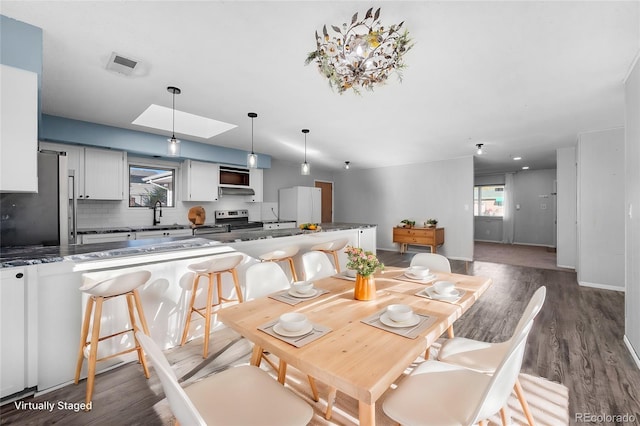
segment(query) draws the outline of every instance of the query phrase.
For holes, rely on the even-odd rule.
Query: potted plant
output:
[[[344,251],[347,255],[348,259],[347,268],[352,269],[356,271],[356,279],[354,291],[354,298],[358,300],[370,300],[375,299],[376,295],[375,281],[373,275],[375,271],[384,269],[384,265],[372,252],[363,250],[364,249],[351,246],[347,246]]]
[[[429,227],[434,227],[436,226],[438,222],[437,219],[431,218],[429,218],[425,223],[426,226]]]
[[[412,221],[408,219],[404,219],[400,222],[403,223],[405,228],[411,228],[415,225],[415,221]]]

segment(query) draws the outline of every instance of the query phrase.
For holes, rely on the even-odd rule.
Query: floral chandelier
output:
[[[402,78],[401,70],[406,66],[403,62],[403,56],[413,45],[406,29],[400,33],[404,21],[397,25],[392,25],[387,28],[383,27],[379,19],[380,13],[380,7],[373,14],[373,7],[366,12],[364,19],[358,21],[358,13],[353,14],[350,26],[345,23],[340,27],[331,24],[332,30],[337,34],[330,36],[324,24],[322,37],[315,33],[317,46],[316,50],[308,54],[305,64],[313,62],[317,63],[319,70],[329,81],[330,86],[335,89],[341,94],[350,88],[358,94],[360,87],[372,91],[375,85],[385,83],[390,73],[395,72],[401,82]]]

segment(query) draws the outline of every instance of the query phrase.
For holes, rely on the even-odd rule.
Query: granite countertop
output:
[[[32,265],[59,262],[66,260],[81,262],[82,261],[124,256],[142,255],[162,251],[181,250],[199,247],[209,247],[220,244],[266,239],[344,230],[375,227],[377,225],[350,223],[321,223],[321,231],[300,230],[299,228],[267,230],[258,229],[250,230],[238,230],[231,232],[201,235],[196,238],[191,236],[158,238],[117,242],[62,246],[39,246],[0,248],[0,268]]]

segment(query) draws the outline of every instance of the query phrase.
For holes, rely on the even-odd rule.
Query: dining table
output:
[[[281,366],[289,365],[326,384],[334,393],[338,390],[358,400],[358,416],[360,425],[375,425],[375,403],[417,358],[421,355],[470,308],[492,284],[491,278],[451,273],[435,272],[428,281],[409,278],[404,268],[388,267],[374,275],[376,288],[375,299],[366,301],[354,299],[354,281],[343,273],[313,281],[319,295],[287,303],[286,299],[268,296],[223,308],[218,311],[218,319],[254,344],[251,363],[258,366],[264,350],[280,358]],[[318,336],[309,336],[309,343],[298,345],[295,340],[278,338],[277,333],[268,332],[282,314],[288,312],[303,313],[314,326],[310,334],[318,332]],[[381,315],[390,304],[407,304],[421,320],[418,324],[396,330],[379,324],[384,319]],[[451,281],[459,293],[457,300],[430,298],[434,281]],[[280,372],[279,379],[284,384],[284,372]]]

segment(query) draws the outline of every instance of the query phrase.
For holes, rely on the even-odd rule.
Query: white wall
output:
[[[625,205],[626,267],[625,280],[626,284],[625,307],[625,337],[640,367],[640,346],[640,60],[639,62],[640,52],[636,58],[635,64],[625,82],[626,115],[625,124]]]
[[[555,209],[554,182],[556,178],[556,169],[547,169],[545,170],[529,170],[517,172],[514,177],[514,198],[516,207],[514,214],[514,243],[547,246],[555,247]]]
[[[572,268],[576,268],[577,242],[576,214],[577,204],[577,181],[576,158],[576,151],[575,147],[557,149],[557,261],[557,265],[561,267]]]
[[[577,182],[578,196],[577,216],[578,220],[578,255],[577,268],[578,282],[583,285],[624,291],[624,274],[625,268],[624,245],[625,238],[624,231],[624,128],[607,130],[580,134],[577,151],[578,175]]]
[[[465,157],[452,160],[363,170],[353,169],[335,174],[335,220],[341,222],[372,223],[378,225],[377,236],[378,248],[396,250],[398,246],[392,243],[392,227],[406,218],[421,222],[431,217],[439,220],[438,226],[445,227],[445,244],[437,251],[453,259],[473,260],[473,157]]]

